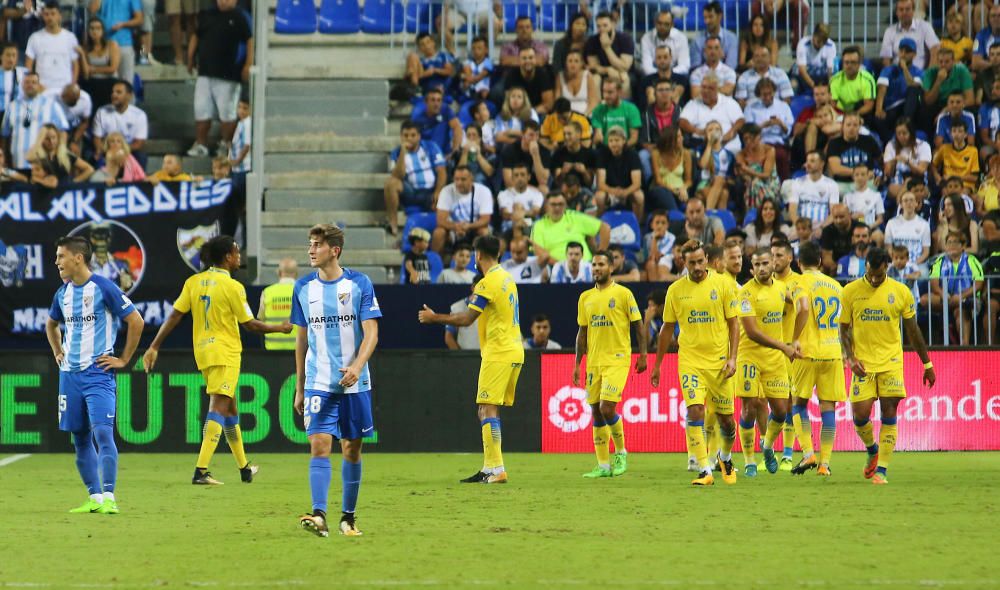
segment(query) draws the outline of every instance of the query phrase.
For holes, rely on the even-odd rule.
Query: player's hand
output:
[[[848,360],[851,371],[856,375],[860,377],[864,377],[868,375],[862,362],[855,358],[853,358]]]
[[[652,368],[650,378],[651,385],[658,388],[660,380],[660,367],[657,365]]]
[[[804,357],[803,356],[800,342],[798,340],[794,340],[792,344],[793,349],[794,349],[797,356],[795,357],[800,359]]]
[[[574,386],[580,386],[580,371],[579,366],[575,366],[572,375],[572,382]]]
[[[304,412],[304,392],[300,390],[296,389],[293,403],[293,407],[296,412],[301,416]]]
[[[432,323],[435,316],[435,312],[424,303],[422,310],[418,311],[418,321],[423,324],[428,324]]]
[[[104,370],[127,368],[127,361],[111,355],[103,355],[97,359],[97,365]]]
[[[734,376],[736,372],[736,360],[732,358],[729,358],[724,365],[723,370],[724,376],[726,379],[730,378]]]
[[[158,350],[152,349],[147,350],[142,359],[144,371],[148,373],[153,369],[157,361],[158,357]]]
[[[64,352],[60,352],[56,354],[55,353],[54,358],[56,362],[59,367],[62,367],[65,358],[65,354]]]
[[[359,370],[353,367],[353,365],[338,370],[344,375],[339,382],[340,385],[344,387],[350,387],[356,384],[359,379]]]
[[[933,388],[936,381],[936,375],[933,367],[924,369],[923,379],[923,383],[929,388]]]
[[[639,354],[637,360],[635,370],[638,375],[646,371],[647,365],[647,355],[643,354]]]

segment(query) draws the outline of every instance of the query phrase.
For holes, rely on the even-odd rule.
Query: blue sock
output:
[[[92,441],[91,433],[73,433],[72,436],[76,452],[76,464],[80,475],[87,489],[89,494],[97,494],[101,492],[98,470],[98,457]]]
[[[313,457],[310,461],[310,484],[313,502],[313,510],[327,511],[327,501],[331,477],[331,463],[329,457]]]
[[[742,428],[746,429],[750,429],[754,427],[754,422],[751,420],[745,420],[741,417],[739,420],[739,426]]]
[[[592,416],[593,424],[594,427],[603,427],[609,424],[604,420],[603,416],[598,413]]]
[[[355,511],[361,482],[362,470],[362,462],[352,463],[346,460],[342,460],[342,481],[343,485],[342,512],[353,514]]]
[[[612,426],[617,423],[620,419],[621,418],[619,414],[615,414],[615,415],[612,419],[604,421],[607,426]]]
[[[783,436],[783,457],[791,458],[794,453],[794,440],[788,440],[788,437]],[[793,406],[792,411],[786,413],[784,423],[786,427],[793,427],[793,415],[797,410]]]
[[[109,425],[99,425],[94,427],[92,431],[97,444],[98,454],[103,492],[114,492],[116,482],[118,463],[118,451],[114,442],[113,427]]]

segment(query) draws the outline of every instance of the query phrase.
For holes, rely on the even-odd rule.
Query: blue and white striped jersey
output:
[[[382,317],[370,278],[362,273],[344,268],[342,276],[334,281],[324,281],[314,272],[298,280],[293,289],[291,323],[308,329],[308,345],[305,364],[305,389],[324,391],[335,393],[356,393],[372,390],[372,380],[366,363],[356,383],[347,389],[339,384],[342,375],[339,370],[348,366],[355,360],[363,340],[362,321]]]
[[[11,70],[4,70],[0,69],[0,96],[2,96],[2,110],[5,111],[13,100],[24,97],[21,86],[24,76],[28,74],[28,69],[21,66],[16,66]]]
[[[436,184],[436,167],[445,166],[445,158],[440,148],[436,143],[422,139],[417,149],[414,153],[406,152],[405,157],[406,181],[416,189],[433,189]],[[390,153],[390,172],[395,165],[400,153],[401,147],[397,147]]]
[[[30,168],[27,158],[27,154],[34,143],[43,125],[47,123],[52,123],[62,131],[68,131],[69,125],[64,110],[53,97],[38,95],[32,99],[25,97],[20,98],[11,102],[4,114],[2,126],[2,136],[10,138],[10,149],[13,160],[13,168],[24,169]]]
[[[93,274],[89,280],[81,286],[68,281],[56,291],[49,313],[50,318],[63,324],[63,349],[65,356],[61,370],[72,372],[84,371],[92,365],[101,355],[113,353],[117,333],[120,327],[120,320],[135,311],[132,302],[116,285],[106,278]]]
[[[228,156],[231,161],[236,160],[239,156],[244,147],[252,145],[252,117],[248,117],[239,121],[233,137]],[[241,163],[232,166],[232,172],[237,173],[245,173],[251,171],[251,155],[248,153]]]

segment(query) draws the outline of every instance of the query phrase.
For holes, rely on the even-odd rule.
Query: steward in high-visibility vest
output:
[[[262,293],[258,314],[259,320],[267,324],[280,324],[290,320],[294,284],[297,276],[297,266],[292,260],[282,260],[279,267],[279,281],[265,288]],[[276,333],[264,335],[265,350],[295,350],[297,328],[289,334]]]

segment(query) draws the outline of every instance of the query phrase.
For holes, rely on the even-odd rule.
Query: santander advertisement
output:
[[[930,353],[937,376],[935,388],[927,389],[921,382],[923,367],[916,353],[905,353],[905,380],[908,397],[898,405],[899,437],[897,450],[1000,450],[1000,351],[950,351]],[[626,424],[625,432],[628,450],[642,452],[686,452],[684,422],[686,414],[684,401],[679,392],[676,354],[667,354],[661,367],[661,382],[658,388],[651,387],[648,368],[644,374],[631,374],[618,410]],[[552,453],[593,452],[591,413],[584,388],[572,386],[573,354],[547,354],[542,356],[542,451]],[[864,450],[854,430],[849,403],[838,404],[836,450]],[[809,405],[814,441],[818,446],[821,419],[815,396]],[[872,417],[876,424],[876,436],[880,418],[877,403]],[[650,369],[655,357],[650,355]],[[845,383],[850,384],[849,371]]]

